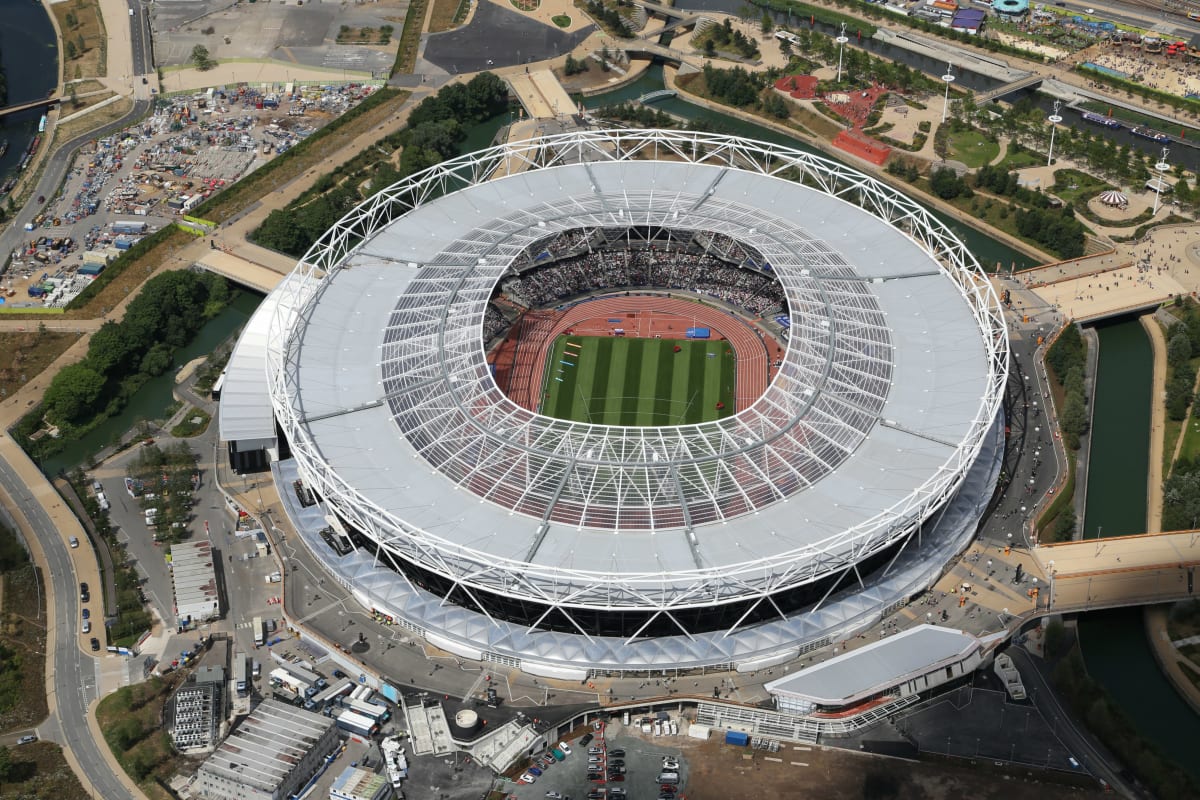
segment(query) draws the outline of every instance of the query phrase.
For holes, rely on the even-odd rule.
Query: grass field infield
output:
[[[580,336],[559,336],[555,341],[544,374],[542,413],[556,418],[599,424],[626,426],[660,426],[694,424],[723,418],[734,414],[735,358],[730,345],[725,340],[691,340]]]

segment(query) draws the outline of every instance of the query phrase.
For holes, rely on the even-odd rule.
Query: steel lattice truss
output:
[[[719,135],[637,130],[575,132],[504,145],[442,163],[385,189],[346,216],[307,253],[285,286],[272,325],[269,377],[275,412],[308,482],[352,524],[384,545],[387,552],[449,578],[468,592],[475,588],[559,607],[669,610],[768,595],[844,569],[919,528],[958,488],[997,414],[1007,373],[1007,335],[995,293],[962,243],[919,204],[853,169],[795,149]],[[784,364],[763,397],[731,418],[699,425],[656,428],[628,428],[577,423],[542,416],[518,407],[493,383],[482,350],[482,315],[497,281],[529,247],[558,231],[619,225],[677,228],[726,234],[763,254],[784,287],[793,323]],[[511,212],[480,221],[426,262],[399,264],[414,273],[386,319],[376,405],[386,406],[397,431],[423,464],[455,487],[495,505],[497,518],[514,512],[534,533],[515,557],[412,525],[397,510],[382,507],[328,464],[304,414],[298,364],[306,322],[343,269],[359,260],[390,258],[374,248],[372,238],[415,210],[490,180],[553,170],[586,171],[591,178],[618,162],[635,170],[650,160],[712,166],[712,182],[705,191],[659,188],[612,192],[594,189],[522,204]],[[928,273],[951,283],[974,321],[987,375],[966,434],[944,444],[949,456],[905,496],[845,529],[820,532],[784,552],[714,559],[704,545],[708,528],[750,542],[756,515],[832,476],[878,426],[902,427],[882,417],[892,383],[895,345],[871,281],[849,263],[843,251],[745,200],[721,196],[719,184],[733,174],[790,180],[851,204],[902,232],[926,253]],[[549,533],[559,529],[671,533],[686,543],[687,563],[642,567],[546,563],[540,552]]]

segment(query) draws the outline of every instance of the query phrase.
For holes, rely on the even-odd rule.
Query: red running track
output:
[[[544,367],[557,337],[571,330],[581,335],[605,335],[618,327],[642,337],[686,338],[684,328],[692,326],[707,327],[730,343],[734,352],[736,367],[735,411],[741,411],[748,407],[764,393],[768,385],[770,364],[766,344],[748,323],[733,315],[701,303],[658,296],[619,296],[583,302],[562,313],[549,316],[544,312],[530,312],[520,321],[520,339],[513,367],[514,375],[508,393],[512,400],[526,409],[538,412]],[[621,323],[608,323],[609,319],[621,318]]]

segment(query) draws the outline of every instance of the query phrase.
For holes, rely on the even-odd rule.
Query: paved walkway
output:
[[[1165,394],[1167,363],[1167,351],[1166,340],[1161,327],[1152,314],[1141,316],[1141,322],[1149,337],[1153,352],[1153,361],[1150,450],[1147,480],[1147,533],[1159,533],[1162,527],[1163,491],[1163,457],[1165,426]]]

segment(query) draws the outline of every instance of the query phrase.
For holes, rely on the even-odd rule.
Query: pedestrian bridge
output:
[[[982,106],[986,103],[997,100],[1020,91],[1037,87],[1043,82],[1044,76],[1037,74],[1032,74],[977,95],[975,99],[977,105]]]
[[[225,277],[238,284],[269,294],[284,278],[284,274],[271,267],[260,264],[231,252],[220,249],[212,249],[195,262],[197,266]]]
[[[1126,536],[1042,545],[1033,548],[1032,554],[1045,579],[1039,581],[1039,605],[1052,612],[1067,613],[1118,607],[1155,604],[1196,597],[1196,573],[1200,563],[1200,531],[1192,531]]]

